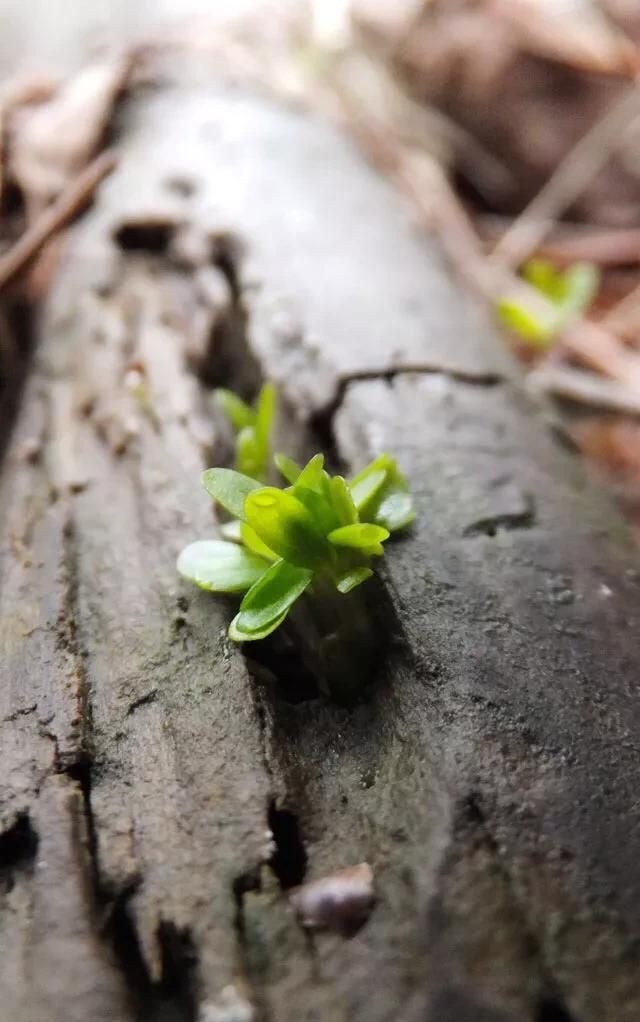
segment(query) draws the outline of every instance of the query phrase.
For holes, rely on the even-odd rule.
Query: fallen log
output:
[[[3,584],[0,605],[4,684],[0,690],[0,942],[1,1019],[196,1019],[200,1022],[301,1019],[508,1022],[635,1022],[640,1012],[640,825],[637,691],[639,563],[624,526],[528,397],[490,329],[450,284],[434,246],[417,232],[400,200],[328,125],[235,90],[172,88],[130,103],[118,147],[118,167],[77,229],[45,311],[35,360],[4,464],[0,500]],[[397,454],[415,490],[419,521],[393,548],[381,573],[380,615],[389,636],[386,657],[355,707],[336,706],[270,665],[269,676],[225,638],[231,608],[179,581],[174,560],[184,543],[213,533],[214,520],[197,476],[220,455],[221,432],[206,395],[212,381],[249,389],[268,376],[280,385],[287,453],[320,448],[348,473],[385,448]],[[302,931],[287,892],[365,861],[373,872],[376,903],[358,933]]]

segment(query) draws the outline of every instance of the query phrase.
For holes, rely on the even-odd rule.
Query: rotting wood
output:
[[[167,91],[131,106],[117,170],[77,233],[47,311],[38,354],[4,468],[2,495],[2,798],[0,926],[5,1017],[42,1021],[42,990],[52,1019],[344,1020],[462,1022],[636,1021],[640,1013],[638,741],[638,560],[615,513],[586,483],[579,463],[554,442],[487,328],[452,288],[431,245],[417,234],[400,200],[326,125],[238,91]],[[210,531],[212,520],[197,479],[216,439],[193,367],[212,380],[234,348],[279,382],[300,444],[324,441],[347,469],[385,448],[397,453],[413,480],[420,516],[415,529],[390,550],[383,576],[391,643],[387,660],[362,703],[350,711],[317,698],[286,700],[279,689],[252,681],[241,651],[226,644],[224,604],[187,588],[175,576],[175,556],[183,542]],[[378,901],[365,927],[349,942],[332,933],[304,936],[282,890],[364,861],[372,865]],[[145,391],[126,387],[132,366]],[[56,876],[67,878],[62,904]]]

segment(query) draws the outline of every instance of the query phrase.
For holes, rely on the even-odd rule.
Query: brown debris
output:
[[[389,67],[409,95],[445,114],[511,171],[511,182],[494,195],[494,211],[513,214],[532,201],[565,157],[606,113],[636,73],[639,52],[633,40],[594,3],[584,0],[568,6],[549,0],[462,0],[455,4],[435,0],[411,5],[403,21],[399,18],[391,38],[375,15],[374,5],[361,0],[356,7],[358,30],[365,41]],[[583,189],[575,202],[580,217],[594,224],[613,226],[627,225],[637,202],[638,182],[634,166],[628,166],[621,155]],[[473,163],[459,152],[452,168],[474,187]]]
[[[38,104],[19,108],[10,119],[8,135],[8,175],[22,190],[30,220],[40,210],[63,192],[69,180],[75,177],[100,147],[113,112],[114,104],[126,84],[131,65],[131,57],[127,56],[89,65],[45,101]]]
[[[89,201],[100,181],[113,170],[116,163],[115,155],[109,151],[100,155],[80,173],[55,202],[41,212],[38,218],[9,250],[0,256],[0,290],[11,281],[24,269],[47,241],[63,227],[73,220]]]
[[[305,884],[291,891],[289,897],[303,927],[313,930],[329,929],[347,938],[355,935],[368,919],[375,901],[373,885],[373,871],[367,862],[343,869],[331,875]]]
[[[491,17],[502,16],[516,29],[519,44],[522,48],[542,57],[557,60],[576,68],[593,72],[616,75],[634,74],[638,68],[637,51],[631,40],[607,15],[601,6],[591,0],[574,0],[572,4],[561,3],[556,0],[494,0],[487,8]]]

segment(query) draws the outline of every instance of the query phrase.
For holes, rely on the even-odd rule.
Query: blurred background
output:
[[[632,0],[241,0],[112,0],[100,3],[77,0],[1,0],[0,11],[0,286],[11,301],[37,305],[46,292],[67,225],[86,203],[105,169],[93,164],[114,134],[118,106],[131,92],[184,75],[201,80],[220,75],[332,118],[402,193],[423,230],[436,233],[454,274],[491,309],[502,337],[525,368],[528,387],[557,401],[563,429],[609,486],[640,538],[640,95],[636,83],[640,65],[640,5]],[[50,224],[52,203],[68,204]]]

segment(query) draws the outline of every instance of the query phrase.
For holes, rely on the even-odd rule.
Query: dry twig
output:
[[[556,265],[565,266],[578,261],[587,261],[601,267],[640,266],[640,226],[606,228],[576,223],[561,222],[555,225],[551,235],[536,248],[536,256],[553,261]],[[474,218],[488,247],[495,246],[510,228],[514,220],[494,215],[482,215]]]
[[[634,391],[620,383],[592,373],[566,366],[546,364],[528,374],[528,383],[535,390],[565,398],[578,403],[605,410],[640,416],[640,395]]]
[[[34,257],[46,242],[66,224],[72,221],[88,202],[100,181],[112,171],[116,164],[116,156],[111,152],[104,152],[83,169],[58,199],[43,211],[38,218],[25,232],[16,243],[0,256],[0,289],[5,287]]]
[[[640,114],[640,91],[635,85],[625,93],[581,139],[562,161],[541,190],[499,241],[490,257],[493,262],[514,267],[519,265],[535,250],[559,217],[578,197],[624,142],[630,128]]]

